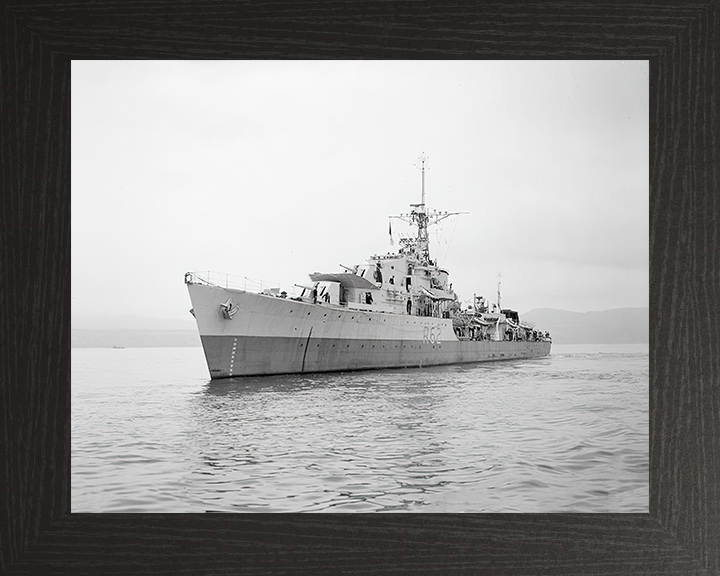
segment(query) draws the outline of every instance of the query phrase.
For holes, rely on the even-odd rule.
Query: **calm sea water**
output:
[[[554,345],[552,355],[541,359],[427,368],[235,379],[210,381],[201,348],[78,348],[72,350],[72,512],[292,512],[648,512],[648,436],[649,357],[647,345]]]

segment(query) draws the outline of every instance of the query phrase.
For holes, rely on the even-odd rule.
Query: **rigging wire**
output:
[[[449,252],[450,247],[454,238],[454,236],[458,219],[456,215],[453,219],[453,227],[450,240],[447,244],[447,248],[446,248],[444,256],[442,258],[442,263],[439,259],[437,264],[441,267],[443,266]]]

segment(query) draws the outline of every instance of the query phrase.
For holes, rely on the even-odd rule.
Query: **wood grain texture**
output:
[[[428,574],[720,574],[720,243],[718,239],[720,20],[717,2],[496,3],[407,1],[366,3],[353,1],[297,2],[147,0],[55,3],[5,2],[0,10],[0,203],[0,572],[12,574]],[[651,178],[650,239],[651,350],[650,423],[651,494],[649,514],[481,515],[227,515],[100,515],[70,514],[70,61],[74,58],[398,58],[649,59],[651,71]]]

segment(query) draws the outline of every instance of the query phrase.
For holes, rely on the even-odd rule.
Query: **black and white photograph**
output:
[[[72,62],[71,345],[71,508],[73,513],[233,512],[238,513],[649,513],[649,177],[649,61],[616,59],[526,61],[346,60],[306,61],[76,60]]]

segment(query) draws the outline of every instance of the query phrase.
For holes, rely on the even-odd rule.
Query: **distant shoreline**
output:
[[[598,345],[611,344],[649,344],[649,327],[644,315],[640,313],[627,318],[627,322],[619,321],[615,315],[609,315],[607,319],[592,315],[587,322],[576,319],[571,322],[560,323],[549,318],[536,321],[537,326],[551,333],[554,344],[594,344]],[[201,342],[198,332],[194,330],[113,329],[71,329],[71,348],[115,348],[152,347],[201,347]]]
[[[188,330],[153,330],[141,329],[137,330],[127,329],[105,330],[81,329],[71,329],[71,348],[123,348],[146,347],[200,347],[201,343],[198,331]]]
[[[582,313],[545,308],[532,310],[521,315],[521,320],[531,322],[543,331],[549,331],[555,344],[624,344],[649,343],[649,308],[621,308],[603,311]],[[78,321],[71,330],[71,348],[106,347],[201,347],[201,341],[193,320],[167,320],[132,316],[77,319]]]

